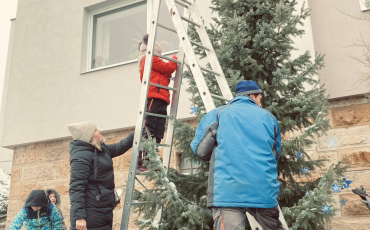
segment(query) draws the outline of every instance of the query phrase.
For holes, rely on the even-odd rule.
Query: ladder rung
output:
[[[176,0],[175,1],[176,3],[186,8],[188,8],[188,6],[183,2]]]
[[[190,23],[198,27],[201,27],[199,24],[192,21],[188,19],[181,16],[181,19],[188,22],[189,23]]]
[[[133,205],[144,205],[148,203],[146,202],[141,202],[137,201],[137,202],[134,201],[130,204]]]
[[[210,51],[210,49],[200,44],[193,41],[190,41],[192,45],[198,46],[199,47],[205,50]]]
[[[181,1],[186,3],[190,5],[192,5],[192,3],[186,0],[181,0]]]
[[[181,64],[181,62],[175,59],[170,58],[159,54],[158,53],[154,53],[154,57],[155,56],[168,60],[175,62],[179,64]]]
[[[159,147],[170,147],[170,145],[166,144],[155,144]]]
[[[152,83],[150,83],[148,84],[156,87],[165,89],[175,91],[179,91],[177,89],[173,88],[160,85]]]
[[[218,99],[226,101],[230,101],[230,100],[218,95],[212,94],[211,95],[212,97]]]
[[[161,27],[170,31],[173,31],[171,32],[177,33],[177,31],[176,30],[161,24],[157,23],[157,26]]]
[[[145,112],[145,115],[151,116],[164,118],[169,119],[173,119],[173,117],[165,115],[157,114],[153,113]]]
[[[219,76],[221,74],[218,73],[213,71],[213,70],[203,67],[200,66],[201,70],[202,70],[209,73]]]

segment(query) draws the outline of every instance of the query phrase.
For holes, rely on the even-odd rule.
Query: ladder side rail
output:
[[[180,46],[183,48],[192,73],[196,82],[199,92],[207,112],[211,111],[211,110],[215,109],[215,105],[212,98],[207,85],[203,74],[200,68],[190,41],[190,40],[182,22],[179,12],[175,4],[174,0],[165,0],[167,4],[166,3],[169,13],[171,14],[172,20],[175,26],[180,42]]]
[[[170,164],[170,161],[173,142],[174,127],[175,125],[177,114],[179,99],[181,87],[180,87],[182,80],[182,72],[183,64],[178,66],[178,73],[176,72],[174,87],[178,88],[178,91],[174,91],[172,96],[170,112],[170,116],[174,118],[169,120],[168,119],[168,123],[166,137],[166,144],[170,146],[171,147],[167,147],[164,149],[163,158],[163,165],[165,169],[167,175]],[[182,56],[181,59],[184,59],[185,55],[183,50],[179,50],[178,55],[179,57]]]
[[[128,227],[131,209],[131,205],[135,182],[136,170],[137,166],[141,140],[143,127],[143,121],[145,116],[146,106],[146,102],[148,93],[152,63],[154,51],[154,47],[157,28],[158,19],[160,3],[160,0],[153,0],[153,5],[149,30],[149,38],[147,48],[147,52],[145,60],[144,71],[141,86],[140,98],[139,107],[138,117],[136,124],[133,147],[132,148],[132,154],[130,164],[129,172],[126,189],[125,198],[122,216],[120,230],[128,230]]]
[[[280,220],[282,224],[284,229],[286,230],[290,230],[289,229],[286,222],[281,209],[280,206],[281,205],[278,205],[279,213],[279,220]]]
[[[252,230],[263,230],[259,223],[256,220],[252,215],[247,212],[246,211],[246,215],[249,223]]]
[[[203,45],[209,49],[210,50],[205,50],[206,53],[213,71],[218,73],[220,74],[215,76],[218,83],[223,96],[223,97],[229,99],[227,100],[232,100],[233,96],[230,89],[227,81],[224,74],[221,66],[219,62],[216,54],[214,50],[211,42],[209,38],[204,25],[202,21],[197,8],[194,2],[194,0],[191,5],[188,6],[189,12],[191,17],[193,21],[200,25],[200,27],[196,27],[196,30],[200,38]]]
[[[175,74],[175,78],[173,88],[179,89],[175,92],[173,92],[171,102],[170,115],[174,118],[168,121],[168,123],[166,137],[166,141],[165,143],[171,147],[164,148],[163,159],[163,165],[165,169],[167,175],[170,164],[171,154],[172,149],[173,141],[174,128],[177,116],[178,107],[181,89],[182,79],[184,67],[185,54],[184,50],[182,46],[179,47],[178,55],[178,59],[182,64],[178,66]],[[184,8],[183,17],[188,17],[189,15],[187,8]],[[184,22],[184,28],[186,32],[188,28],[188,23]]]
[[[172,148],[173,148],[173,140],[174,128],[176,120],[180,93],[181,88],[182,76],[182,71],[184,63],[183,65],[178,65],[176,72],[174,86],[176,88],[178,88],[178,91],[174,91],[172,96],[170,112],[170,116],[174,118],[169,120],[168,121],[167,131],[166,138],[166,145],[168,145],[168,147],[164,148],[163,157],[163,166],[165,170],[165,174],[168,175],[168,173],[170,165]],[[162,214],[163,210],[163,208],[162,207],[157,209],[157,213],[154,219],[153,218],[154,222],[156,220],[161,221]],[[182,48],[180,48],[178,53],[179,59],[183,60],[185,56]]]
[[[177,113],[179,100],[181,89],[182,77],[184,65],[185,53],[182,47],[180,45],[178,53],[178,59],[182,64],[177,66],[174,83],[173,88],[179,89],[173,92],[172,96],[170,112],[170,116],[174,118],[169,120],[168,121],[167,131],[165,144],[168,146],[164,149],[163,158],[163,165],[165,168],[165,172],[167,176],[170,165],[170,162],[173,143],[173,138],[175,122],[177,117]],[[163,207],[158,207],[156,215],[152,221],[161,221],[163,211]],[[190,15],[185,7],[183,15],[185,17]],[[185,23],[185,28],[187,31],[187,23]]]

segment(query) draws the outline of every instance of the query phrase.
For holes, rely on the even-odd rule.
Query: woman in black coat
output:
[[[82,122],[84,123],[69,124],[68,128],[73,138],[70,144],[70,162],[71,168],[69,192],[71,205],[70,214],[71,226],[71,230],[99,230],[112,230],[113,212],[115,204],[113,163],[112,158],[116,157],[121,155],[131,148],[133,143],[134,133],[132,133],[126,138],[116,144],[108,145],[104,145],[104,138],[101,133],[92,122]]]

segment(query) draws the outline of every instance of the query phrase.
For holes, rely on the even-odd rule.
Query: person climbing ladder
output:
[[[164,115],[167,115],[167,107],[170,102],[170,95],[169,90],[150,85],[149,87],[146,111],[147,112]],[[168,87],[170,81],[171,75],[177,68],[177,63],[170,61],[168,63],[163,61],[159,58],[157,56],[153,56],[152,68],[151,73],[150,79],[150,83]],[[166,119],[164,118],[152,116],[146,116],[144,122],[143,137],[147,139],[146,127],[148,129],[152,137],[156,139],[156,143],[160,143],[164,136]],[[143,40],[139,43],[138,48],[140,53],[138,61],[140,75],[140,79],[142,82],[143,77],[147,47],[149,35],[147,34],[143,36]],[[144,152],[140,152],[137,170],[143,172],[148,170],[143,164],[144,159],[147,153]],[[162,53],[162,49],[161,45],[157,42],[155,42],[154,52],[160,54]],[[171,58],[177,60],[177,56],[174,54]]]

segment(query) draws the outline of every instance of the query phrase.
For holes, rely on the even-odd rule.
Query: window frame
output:
[[[137,62],[138,59],[131,60],[105,66],[96,68],[92,68],[91,62],[92,58],[93,51],[94,25],[94,16],[100,14],[116,10],[120,8],[127,7],[134,4],[143,3],[147,2],[147,10],[149,9],[148,5],[151,5],[152,1],[150,0],[130,0],[121,3],[106,7],[93,11],[89,13],[88,38],[88,42],[87,40],[88,46],[88,52],[86,66],[87,64],[87,72],[95,71],[103,69],[110,68],[126,64]],[[149,21],[149,17],[147,17],[147,26]],[[148,30],[148,25],[147,27],[147,32]]]
[[[180,158],[180,161],[179,170],[181,174],[187,175],[189,173],[185,173],[181,171],[184,170],[190,170],[190,174],[188,175],[191,175],[196,174],[198,169],[199,169],[200,165],[197,165],[189,160],[188,160],[190,164],[190,168],[182,168],[181,165],[181,161],[184,160],[184,161],[188,159],[189,158],[184,157],[183,159],[181,154]]]
[[[116,10],[120,8],[127,7],[134,4],[147,3],[147,20],[146,24],[147,24],[146,32],[149,33],[149,28],[151,16],[153,1],[151,0],[129,0],[123,2],[96,10],[90,12],[88,16],[88,34],[87,39],[88,39],[87,43],[88,47],[87,49],[88,55],[87,53],[86,68],[86,72],[84,73],[97,71],[99,70],[106,69],[118,66],[134,63],[138,61],[138,59],[135,59],[118,63],[108,65],[96,68],[92,68],[92,63],[91,65],[93,52],[94,26],[94,16],[100,14]],[[173,54],[178,52],[178,49],[163,53],[163,55],[168,55]]]

